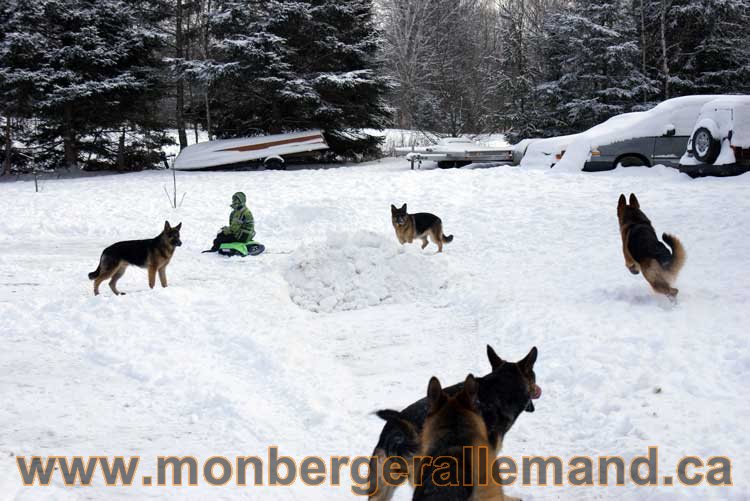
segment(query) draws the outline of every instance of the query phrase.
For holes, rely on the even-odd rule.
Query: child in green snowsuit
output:
[[[213,245],[210,251],[214,252],[218,251],[222,243],[240,242],[244,243],[252,241],[255,235],[253,214],[246,206],[246,196],[243,192],[238,192],[233,195],[231,205],[232,211],[229,218],[229,226],[224,226],[213,241]]]

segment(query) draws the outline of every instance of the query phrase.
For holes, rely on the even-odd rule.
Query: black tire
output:
[[[704,127],[700,127],[695,132],[692,138],[692,148],[695,158],[704,163],[713,164],[717,159],[721,150],[721,142],[716,138],[714,138],[710,130]]]
[[[264,165],[267,170],[285,170],[285,163],[277,158],[271,158],[264,161]]]
[[[437,164],[439,168],[444,169],[455,168],[459,168],[472,163],[471,161],[438,161]]]
[[[647,160],[643,157],[638,155],[626,155],[616,160],[614,164],[614,169],[619,165],[623,167],[649,167],[651,166]]]

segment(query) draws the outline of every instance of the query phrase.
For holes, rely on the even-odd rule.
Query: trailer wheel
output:
[[[451,161],[439,161],[438,163],[437,161],[437,166],[442,169],[456,168],[456,163]]]
[[[278,158],[269,158],[264,161],[264,165],[266,169],[271,170],[285,170],[286,166],[282,160]]]
[[[721,149],[721,144],[719,140],[713,136],[709,129],[704,127],[700,127],[695,132],[692,139],[693,152],[695,156],[699,161],[710,164],[714,163],[718,157]]]

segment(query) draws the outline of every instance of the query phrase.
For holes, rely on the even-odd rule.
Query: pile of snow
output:
[[[428,249],[422,254],[407,252],[393,237],[367,231],[360,231],[355,233],[331,233],[324,242],[302,246],[290,256],[290,265],[285,276],[288,283],[292,300],[302,308],[315,312],[355,310],[376,306],[382,303],[399,303],[416,300],[420,297],[434,295],[446,282],[445,275],[437,267],[437,260]]]
[[[530,139],[524,140],[514,147],[514,158],[522,154],[520,166],[527,168],[549,168],[553,166],[557,160],[557,155],[563,152],[571,142],[579,136],[578,134],[540,139]]]

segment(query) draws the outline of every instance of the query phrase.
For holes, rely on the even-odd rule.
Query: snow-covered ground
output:
[[[692,179],[666,168],[631,169],[595,174],[509,168],[410,171],[402,158],[357,166],[322,170],[178,173],[178,191],[187,193],[181,209],[171,209],[162,190],[172,173],[160,171],[48,181],[37,195],[31,182],[0,183],[0,459],[1,499],[241,499],[339,499],[351,497],[345,473],[342,487],[210,487],[200,478],[198,487],[111,487],[63,488],[58,476],[51,487],[21,488],[14,455],[139,455],[139,474],[154,473],[158,455],[228,456],[263,455],[270,444],[292,457],[370,454],[383,423],[370,412],[383,407],[400,408],[424,395],[429,377],[436,374],[446,385],[489,370],[484,347],[489,342],[503,358],[520,359],[534,345],[538,347],[537,380],[544,392],[533,414],[524,413],[505,439],[503,453],[519,460],[524,456],[620,455],[628,460],[658,445],[661,472],[672,472],[680,455],[727,456],[733,460],[733,487],[510,487],[505,492],[528,499],[670,499],[676,494],[700,498],[750,498],[750,400],[746,385],[750,374],[750,264],[749,177]],[[632,276],[624,267],[615,212],[618,194],[636,192],[657,230],[678,234],[689,252],[680,280],[677,304],[655,296],[641,276]],[[95,268],[102,249],[115,241],[156,236],[165,220],[183,223],[182,242],[168,270],[170,288],[148,290],[145,271],[131,268],[119,284],[128,295],[114,298],[106,286],[96,299],[86,275]],[[266,255],[243,259],[201,254],[228,216],[231,194],[245,190]],[[396,243],[388,206],[405,202],[411,211],[434,211],[455,239],[442,254]],[[410,489],[403,488],[397,499],[410,499]]]

